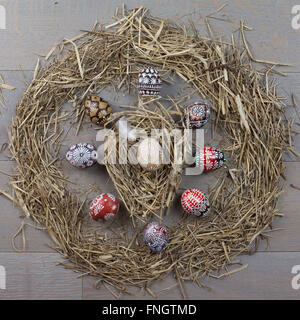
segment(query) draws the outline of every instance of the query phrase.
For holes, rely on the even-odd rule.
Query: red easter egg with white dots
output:
[[[119,208],[119,202],[117,198],[113,195],[109,193],[101,193],[100,195],[95,198],[92,202],[90,206],[89,213],[92,219],[96,220],[96,221],[100,219],[104,221],[109,220],[115,216],[118,212]]]
[[[210,206],[208,198],[205,195],[201,190],[197,189],[188,189],[182,194],[181,199],[181,204],[185,212],[196,215],[196,216],[200,216],[204,217],[208,214],[210,210]]]
[[[226,161],[226,158],[224,153],[220,150],[216,148],[212,147],[205,147],[199,151],[196,152],[195,159],[195,163],[196,167],[200,168],[202,172],[206,172],[215,170],[223,166]]]

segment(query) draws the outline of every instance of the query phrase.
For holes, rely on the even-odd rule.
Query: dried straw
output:
[[[5,80],[1,73],[0,75],[0,106],[1,106],[6,109],[7,109],[6,105],[5,104],[4,98],[2,90],[4,89],[5,90],[13,90],[16,88],[12,86],[5,83]]]
[[[284,171],[282,156],[285,147],[291,147],[282,118],[284,109],[281,99],[277,96],[274,83],[269,78],[277,62],[259,61],[268,67],[265,75],[253,68],[252,61],[256,61],[249,50],[245,36],[246,28],[242,22],[239,32],[243,43],[237,43],[234,36],[231,44],[217,39],[211,40],[198,34],[194,27],[179,26],[169,21],[149,16],[145,8],[141,7],[130,11],[117,10],[115,23],[103,29],[97,26],[73,39],[66,40],[54,46],[47,56],[47,61],[53,61],[43,68],[38,62],[33,79],[17,106],[10,132],[10,150],[16,162],[17,171],[11,182],[17,202],[34,221],[46,227],[55,244],[54,248],[72,263],[65,266],[81,273],[98,277],[121,292],[126,292],[128,285],[138,286],[149,292],[149,285],[173,271],[182,294],[186,297],[182,284],[186,279],[199,283],[199,277],[206,275],[221,277],[241,269],[229,270],[228,266],[240,263],[235,258],[242,253],[251,251],[278,211],[276,206],[278,198],[282,191],[278,183]],[[84,228],[86,214],[83,209],[83,202],[66,188],[66,180],[57,162],[62,133],[61,124],[70,117],[62,112],[62,105],[70,99],[77,106],[90,90],[98,90],[108,86],[133,90],[139,67],[150,64],[159,69],[166,81],[170,81],[169,76],[176,75],[182,79],[199,95],[211,98],[216,125],[223,129],[229,141],[225,150],[230,159],[229,169],[223,171],[216,185],[211,189],[210,198],[213,209],[211,215],[204,219],[182,216],[182,220],[169,227],[169,243],[167,249],[159,254],[150,254],[143,244],[140,235],[143,223],[137,224],[132,237],[121,233],[110,238],[104,234]],[[106,166],[132,218],[141,217],[132,208],[139,200],[139,195],[133,195],[130,167]],[[124,111],[134,125],[148,126],[150,119],[160,123],[174,111],[180,114],[179,101],[173,101],[173,106],[164,110],[157,108],[152,118],[145,119],[147,111],[139,109]],[[170,181],[167,177],[173,170],[172,165],[162,170],[160,183],[150,189],[150,198],[157,194],[155,201],[146,203],[149,211],[159,216],[160,202],[167,204],[165,196],[168,192]],[[80,127],[82,123],[82,108],[76,106],[75,110]],[[178,186],[179,179],[173,181],[175,190],[171,195],[170,202]],[[225,273],[218,276],[213,273],[226,267]],[[169,126],[175,127],[179,125],[170,121]],[[159,189],[162,193],[156,194]]]
[[[123,164],[107,164],[106,167],[111,178],[131,218],[133,227],[136,227],[138,222],[146,223],[150,219],[154,217],[162,220],[165,208],[170,208],[181,181],[183,163],[175,163],[174,158],[174,140],[170,145],[170,164],[164,166],[153,172],[143,170],[141,166],[137,165]],[[170,132],[175,129],[179,129],[179,124],[174,121],[169,111],[160,104],[154,101],[155,107],[151,109],[151,103],[152,99],[148,101],[144,101],[143,108],[128,106],[132,110],[115,113],[111,118],[107,125],[116,121],[125,115],[133,130],[136,128],[143,129],[150,137],[151,133],[151,129],[164,129]],[[123,148],[128,149],[133,147],[131,146],[137,142],[128,143],[123,145],[119,145],[119,135],[117,130],[115,130],[116,142],[116,150]]]

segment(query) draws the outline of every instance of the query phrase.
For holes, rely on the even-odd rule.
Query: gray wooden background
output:
[[[8,110],[1,108],[0,123],[0,146],[7,141],[6,127],[14,113],[16,104],[26,86],[24,80],[31,81],[38,54],[47,54],[53,45],[65,37],[70,38],[78,34],[80,29],[89,29],[97,18],[100,23],[109,23],[116,7],[124,1],[111,0],[0,0],[0,4],[6,13],[6,30],[0,29],[0,71],[6,83],[17,87],[14,91],[3,90]],[[294,30],[290,24],[294,15],[290,12],[296,1],[266,0],[262,1],[246,0],[234,0],[230,1],[208,0],[199,1],[193,0],[128,0],[126,4],[128,8],[144,5],[150,9],[152,14],[185,22],[191,16],[200,30],[205,25],[199,17],[212,13],[225,3],[229,4],[217,16],[231,21],[226,23],[211,19],[214,32],[226,35],[238,28],[240,19],[244,19],[253,30],[247,34],[251,49],[257,58],[293,63],[293,67],[283,67],[279,70],[287,73],[287,77],[278,78],[280,92],[289,97],[292,91],[300,104],[300,70],[299,49],[300,30]],[[268,234],[270,239],[270,247],[265,243],[261,244],[257,253],[252,256],[242,256],[240,261],[249,266],[244,270],[222,279],[204,279],[204,283],[211,287],[211,290],[201,289],[192,283],[185,283],[184,287],[189,299],[300,299],[300,290],[293,289],[291,283],[294,276],[291,272],[293,265],[300,265],[300,245],[299,241],[300,215],[300,191],[290,187],[290,183],[300,186],[300,159],[287,154],[285,158],[287,180],[284,193],[279,202],[279,210],[285,217],[275,219],[273,227],[281,230]],[[4,197],[0,195],[0,265],[6,268],[6,290],[0,289],[0,299],[110,299],[115,297],[103,287],[98,290],[94,288],[94,278],[82,277],[56,264],[62,261],[61,257],[47,246],[51,241],[46,232],[26,226],[26,252],[15,252],[11,244],[11,237],[18,229],[22,220],[22,212]],[[82,176],[66,166],[65,171],[73,181],[88,184],[94,182],[112,192],[114,187],[107,183],[107,175],[103,168],[93,169],[82,181]],[[171,276],[165,280],[153,286],[152,290],[159,299],[182,299],[175,281]],[[181,187],[196,186],[206,189],[214,180],[214,176],[206,176],[200,179],[196,177],[184,177]],[[3,151],[0,155],[0,172],[9,172],[14,165]],[[120,299],[137,299],[150,298],[136,290],[132,289],[132,295],[123,295]],[[4,174],[0,173],[0,189],[9,191],[8,177]],[[300,150],[300,135],[293,141],[296,149]],[[22,243],[20,237],[16,241],[16,245],[21,249]],[[289,114],[294,114],[291,107]]]

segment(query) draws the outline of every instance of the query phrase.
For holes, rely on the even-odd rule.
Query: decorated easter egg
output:
[[[145,228],[143,232],[143,238],[145,243],[149,249],[156,253],[160,252],[166,248],[168,240],[168,237],[166,227],[162,225],[157,222],[150,222]]]
[[[85,106],[85,110],[86,114],[90,119],[93,123],[101,126],[105,124],[108,120],[112,113],[112,109],[110,105],[100,97],[92,95],[87,97],[84,104]]]
[[[200,152],[196,152],[195,159],[195,166],[201,168],[202,173],[203,172],[212,171],[219,168],[223,166],[226,161],[225,154],[220,150],[216,148],[212,147],[204,147]]]
[[[66,154],[66,159],[74,166],[80,168],[85,168],[93,166],[97,161],[97,152],[96,147],[90,144],[86,143],[77,143],[79,144],[72,145],[69,149]]]
[[[182,194],[181,199],[181,204],[185,212],[196,215],[197,216],[205,216],[209,213],[210,209],[210,205],[208,199],[203,192],[198,189],[188,189]]]
[[[117,198],[113,195],[109,193],[101,193],[100,195],[95,198],[92,202],[90,206],[89,213],[92,219],[96,220],[96,221],[100,219],[103,220],[108,220],[112,218],[118,213],[119,207],[119,202]]]
[[[187,127],[191,129],[195,129],[203,127],[208,121],[210,116],[210,105],[206,102],[205,102],[198,101],[193,104],[186,107],[185,108],[185,113],[184,117]]]
[[[159,95],[162,84],[162,81],[159,74],[157,70],[151,67],[146,67],[139,73],[138,78],[138,90],[140,95]]]
[[[137,160],[142,167],[146,170],[148,171],[152,171],[156,170],[161,167],[162,161],[162,150],[161,146],[157,140],[153,138],[146,138],[139,144],[137,152]]]

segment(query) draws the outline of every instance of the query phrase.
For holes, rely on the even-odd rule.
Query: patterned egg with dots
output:
[[[205,147],[199,151],[196,152],[195,159],[195,166],[201,169],[201,172],[206,172],[215,170],[221,167],[225,164],[226,160],[225,154],[221,150],[214,147]]]
[[[138,87],[139,95],[143,95],[156,96],[160,94],[160,90],[162,85],[162,81],[158,72],[155,68],[149,66],[145,68],[139,73],[138,78]]]
[[[88,143],[77,143],[79,144],[72,145],[68,150],[66,154],[66,158],[70,164],[78,168],[85,168],[93,166],[97,161],[97,151],[96,147]]]
[[[185,107],[184,119],[186,124],[188,128],[193,129],[198,129],[204,126],[208,121],[210,117],[210,106],[208,102],[203,100],[204,101],[198,101],[189,106]]]
[[[86,115],[90,118],[91,122],[100,126],[102,126],[107,122],[110,117],[112,113],[112,107],[105,101],[100,97],[98,96],[91,95],[86,98],[84,103]]]
[[[185,212],[198,216],[204,217],[205,216],[210,212],[210,204],[208,199],[202,191],[198,189],[188,189],[182,194],[181,199],[181,205]]]
[[[119,202],[117,198],[112,194],[108,193],[102,193],[96,197],[92,202],[90,206],[89,212],[90,216],[92,219],[97,221],[100,219],[106,221],[111,219],[115,217],[115,216],[118,212],[119,208]]]
[[[156,253],[158,253],[162,251],[166,248],[168,240],[167,230],[165,226],[162,225],[157,222],[150,222],[145,228],[143,232],[143,238],[146,245],[150,250]]]

